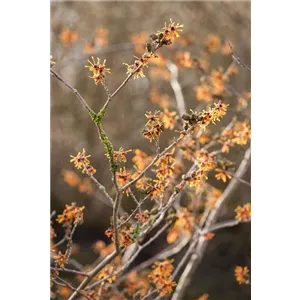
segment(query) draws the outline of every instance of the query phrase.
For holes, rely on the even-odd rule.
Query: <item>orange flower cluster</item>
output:
[[[152,282],[156,285],[156,289],[160,291],[160,295],[163,296],[167,294],[172,293],[173,289],[176,285],[176,282],[172,281],[172,272],[174,268],[172,264],[173,260],[166,259],[162,262],[156,262],[152,268],[154,268],[153,269],[149,275],[148,275]]]
[[[250,282],[249,277],[249,270],[247,266],[243,267],[241,266],[237,266],[235,269],[235,275],[236,279],[239,284],[248,284]]]
[[[93,194],[93,187],[89,178],[83,178],[81,181],[81,178],[74,172],[70,170],[63,170],[64,181],[67,183],[72,187],[77,187],[79,191],[79,192],[83,193],[85,192],[89,194]]]
[[[168,109],[164,109],[164,110],[165,111],[160,113],[160,117],[164,125],[164,128],[173,130],[176,124],[176,118],[175,120],[176,113],[175,111],[171,112],[168,111]]]
[[[218,200],[222,193],[221,190],[217,189],[213,187],[208,191],[206,193],[206,197],[207,201],[206,202],[206,206],[212,209],[214,208],[217,200]]]
[[[158,31],[157,34],[159,41],[161,45],[168,45],[172,44],[172,40],[174,40],[179,37],[180,37],[179,32],[181,32],[183,31],[182,27],[184,26],[178,23],[176,24],[170,18],[170,22],[167,26],[167,23],[165,23],[163,29],[162,27],[162,31]]]
[[[134,231],[134,227],[128,222],[128,225],[123,225],[119,230],[119,242],[121,247],[126,247],[130,245],[134,242],[133,235]],[[109,227],[105,232],[105,233],[114,243],[114,231],[112,227]]]
[[[187,236],[191,236],[192,233],[195,226],[195,219],[193,214],[186,209],[188,208],[182,207],[180,212],[177,212],[176,219],[175,223],[174,224],[170,230],[167,236],[167,241],[170,245],[171,244],[177,241],[178,237],[182,235]]]
[[[89,78],[92,78],[97,86],[98,83],[104,84],[104,79],[106,75],[106,73],[110,73],[110,69],[105,67],[106,60],[105,58],[102,64],[100,62],[100,58],[97,57],[97,63],[96,63],[94,58],[92,55],[91,60],[93,61],[88,60],[88,62],[90,65],[85,66],[87,69],[93,73],[93,76],[89,76]]]
[[[71,205],[66,205],[66,207],[61,215],[58,215],[57,221],[58,223],[62,223],[64,226],[68,226],[72,224],[73,222],[77,224],[82,224],[83,222],[83,211],[85,208],[85,206],[79,207],[76,206],[78,205],[74,202],[72,202]]]
[[[89,54],[95,52],[99,47],[103,47],[107,45],[108,43],[108,30],[104,28],[96,28],[95,33],[94,39],[93,40],[86,43],[83,50],[84,53]]]
[[[160,158],[154,165],[159,167],[157,171],[156,169],[156,177],[162,181],[167,180],[172,174],[173,176],[174,170],[175,160],[173,156],[175,149],[174,147],[173,150],[169,153],[167,153]]]
[[[82,152],[78,152],[77,156],[70,155],[71,159],[70,162],[73,162],[75,167],[78,169],[82,169],[82,173],[85,173],[90,176],[96,173],[96,169],[90,165],[89,157],[92,155],[86,155],[86,154],[84,147]]]
[[[246,203],[243,207],[239,206],[235,209],[236,215],[235,219],[239,220],[243,222],[247,222],[250,221],[251,217],[251,205],[250,203]]]
[[[150,97],[152,103],[156,103],[163,109],[167,109],[169,106],[169,98],[168,94],[160,94],[158,90],[158,89],[155,88],[151,90]]]
[[[204,240],[210,240],[214,238],[215,234],[213,233],[208,233],[204,234],[203,238],[204,236]]]
[[[221,41],[219,37],[217,35],[213,34],[209,34],[206,39],[205,41],[205,45],[208,52],[210,53],[214,53],[218,51],[221,45]]]
[[[221,180],[225,183],[227,180],[227,178],[230,179],[233,177],[227,172],[226,171],[219,168],[216,168],[215,171],[218,172],[215,176],[215,177],[217,180]]]
[[[119,186],[122,187],[129,183],[132,177],[131,173],[126,171],[126,170],[125,166],[124,168],[120,168],[120,172],[116,172],[116,176],[117,180]],[[129,188],[125,191],[127,195],[128,195],[130,191],[130,188]]]
[[[145,170],[144,169],[152,159],[152,157],[147,155],[147,154],[139,149],[137,149],[134,151],[135,155],[132,159],[133,163],[134,163],[134,167],[139,171]]]
[[[93,245],[93,249],[95,253],[104,257],[112,253],[115,249],[115,244],[113,243],[111,243],[107,245],[103,241],[99,240]]]
[[[68,254],[67,250],[66,253],[62,254],[62,253],[60,250],[57,255],[53,256],[53,258],[55,262],[55,264],[59,267],[64,268],[64,267],[68,262]]]
[[[160,118],[159,113],[161,112],[157,111],[156,110],[154,114],[150,113],[152,112],[147,112],[145,115],[148,120],[148,121],[145,126],[145,129],[143,130],[143,134],[145,138],[152,142],[152,140],[158,140],[161,133],[164,129],[164,125]]]
[[[136,79],[140,77],[145,77],[144,72],[143,74],[143,69],[146,65],[148,67],[149,60],[153,57],[155,57],[155,54],[151,52],[147,52],[149,53],[144,53],[141,58],[134,56],[136,59],[132,65],[126,64],[128,63],[122,63],[127,66],[127,73],[125,74],[134,74],[132,78]]]
[[[145,47],[144,49],[145,42],[147,38],[146,32],[139,32],[141,33],[136,33],[132,34],[131,39],[132,42],[135,46],[135,51],[140,54],[144,53]]]
[[[62,32],[60,33],[59,37],[64,46],[68,46],[72,44],[77,41],[79,36],[77,32],[72,30],[68,28],[64,28]]]
[[[181,67],[191,68],[192,67],[196,64],[195,63],[191,56],[191,53],[186,51],[184,52],[176,52],[175,56],[175,60],[178,66]]]
[[[117,162],[125,162],[123,163],[127,162],[126,158],[126,154],[132,151],[133,150],[130,150],[124,151],[122,147],[118,150],[120,151],[114,151],[113,156],[114,161]],[[107,154],[106,154],[107,156],[109,155]]]
[[[116,279],[116,275],[112,275],[114,271],[114,266],[112,264],[108,264],[107,266],[100,271],[97,277],[97,279],[102,279],[108,277],[106,280],[108,283],[112,283]]]
[[[209,294],[206,293],[204,294],[197,299],[199,300],[208,300],[209,298]]]
[[[126,293],[130,296],[137,293],[142,296],[145,296],[147,292],[149,289],[149,279],[148,281],[147,277],[143,276],[140,274],[138,276],[137,272],[133,271],[128,274],[125,285],[126,287],[125,289]]]
[[[143,211],[138,213],[136,213],[135,217],[139,222],[143,224],[144,223],[148,221],[150,217],[150,212],[147,210]]]
[[[231,141],[239,145],[246,145],[249,139],[250,141],[251,137],[251,131],[250,126],[246,121],[242,123],[240,122],[236,122],[233,133],[234,137]]]
[[[223,144],[221,151],[224,152],[228,153],[229,152],[231,147],[235,145],[246,145],[251,138],[251,129],[249,124],[245,121],[244,122],[240,122],[236,121],[234,125],[234,128],[226,131],[218,140],[219,143]]]

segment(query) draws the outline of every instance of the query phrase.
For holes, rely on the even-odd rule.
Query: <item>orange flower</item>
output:
[[[173,20],[171,18],[168,27],[166,22],[164,26],[162,29],[162,31],[158,31],[158,33],[157,33],[160,38],[160,42],[163,44],[169,45],[173,42],[170,41],[174,40],[180,36],[179,33],[183,31],[182,27],[184,26],[177,23],[175,26],[175,22],[171,21]]]
[[[189,68],[193,67],[195,63],[191,57],[191,56],[190,52],[184,51],[186,52],[176,52],[175,58],[177,63],[180,65],[178,66]]]
[[[70,186],[74,187],[79,185],[80,183],[80,179],[78,175],[74,172],[70,170],[63,170],[64,181],[70,185]]]
[[[210,240],[214,238],[215,234],[213,233],[208,233],[204,234],[203,238],[204,236],[204,240]]]
[[[237,212],[235,219],[239,220],[243,222],[245,222],[250,221],[251,217],[251,205],[250,203],[246,203],[243,207],[239,206],[235,209],[236,214]]]
[[[223,170],[222,169],[216,168],[215,171],[218,172],[215,176],[216,179],[219,180],[221,179],[224,183],[226,182],[227,178],[230,179],[233,177],[230,174]]]
[[[77,156],[70,155],[71,159],[70,162],[73,162],[76,169],[82,169],[83,166],[91,164],[88,158],[92,155],[86,155],[85,149],[83,148],[82,152],[78,152]]]
[[[96,28],[95,39],[96,44],[102,47],[107,45],[108,43],[108,30],[104,28]]]
[[[59,285],[58,290],[59,295],[65,299],[69,297],[72,291],[69,287],[65,286],[60,286]]]
[[[210,132],[211,131],[207,130],[201,134],[199,138],[199,141],[201,145],[208,144],[206,143],[210,142]]]
[[[113,155],[114,161],[124,162],[128,161],[126,159],[126,155],[127,153],[133,151],[131,150],[124,151],[122,147],[118,150],[120,151],[114,151]]]
[[[150,96],[151,102],[156,103],[163,109],[167,109],[169,106],[169,98],[168,94],[159,94],[158,90],[154,88],[154,89],[151,90]]]
[[[133,271],[129,273],[129,274],[127,277],[126,284],[125,282],[126,287],[125,291],[131,296],[138,291],[138,292],[141,296],[145,296],[149,288],[149,280],[143,276],[137,274],[137,272]]]
[[[139,149],[137,149],[133,152],[135,152],[135,156],[132,159],[135,165],[138,170],[142,170],[144,169],[146,165],[145,160],[147,159],[148,155],[144,152]]]
[[[170,244],[172,244],[177,241],[177,240],[179,236],[179,230],[176,228],[172,228],[169,232],[167,236],[167,242]]]
[[[176,282],[175,282],[170,279],[170,280],[165,281],[161,289],[161,291],[160,295],[163,296],[167,294],[172,293],[173,289],[173,287],[175,287],[177,285]]]
[[[94,42],[88,42],[84,47],[84,48],[83,52],[87,54],[93,53],[95,50],[95,46]]]
[[[218,200],[222,193],[221,190],[214,188],[213,187],[210,191],[206,192],[207,198],[206,206],[212,209],[215,207],[215,204],[217,200]]]
[[[120,187],[122,187],[129,183],[131,179],[131,174],[130,172],[126,172],[126,168],[124,167],[125,168],[120,168],[120,172],[116,172],[116,175],[117,181]],[[129,194],[129,190],[127,190],[125,191],[127,195]]]
[[[132,42],[135,46],[135,51],[140,54],[144,53],[145,49],[145,46],[144,46],[147,39],[147,35],[146,32],[139,32],[141,33],[136,33],[132,34],[131,39]]]
[[[224,82],[223,82],[225,78],[224,77],[222,68],[219,68],[219,70],[213,70],[210,77],[210,81],[212,85],[212,93],[215,95],[221,95],[225,88]]]
[[[203,82],[200,86],[196,86],[195,88],[196,94],[196,99],[200,101],[203,101],[208,102],[212,100],[212,96],[211,94],[210,87],[207,83]]]
[[[93,185],[91,184],[91,180],[88,178],[84,178],[80,184],[79,184],[78,188],[79,192],[83,193],[85,192],[90,195],[94,194],[93,193]]]
[[[206,39],[205,42],[208,52],[213,53],[217,52],[219,50],[221,43],[220,39],[217,35],[213,34],[209,34]]]
[[[236,279],[239,284],[248,284],[250,282],[249,279],[249,270],[247,266],[243,267],[241,266],[237,266],[235,269],[235,275]]]
[[[206,293],[204,294],[197,299],[199,300],[208,300],[209,298],[209,294]]]
[[[168,111],[168,109],[165,109],[163,113],[162,111],[160,114],[160,117],[163,123],[164,123],[164,127],[167,129],[171,129],[172,130],[175,126],[176,122],[175,115],[176,117],[176,113],[175,111],[171,112]]]
[[[71,205],[66,205],[66,207],[65,209],[61,215],[58,215],[57,222],[59,223],[63,223],[65,227],[66,226],[69,226],[73,221],[75,222],[82,223],[83,221],[83,211],[85,208],[85,206],[79,207],[76,206],[78,205],[74,202],[72,202]]]
[[[64,255],[60,250],[56,256],[53,256],[54,261],[55,259],[55,264],[60,267],[63,268],[64,268],[65,264],[67,264],[68,263],[67,258],[67,251]]]
[[[251,129],[249,124],[245,121],[243,123],[239,122],[236,122],[233,133],[234,137],[231,141],[239,145],[246,145],[249,139],[250,141],[251,137]]]
[[[65,28],[60,34],[59,37],[64,46],[70,46],[68,45],[72,44],[77,41],[78,37],[78,33],[75,31],[70,30],[69,28]]]
[[[225,41],[225,42],[222,47],[222,54],[225,55],[230,55],[231,53],[231,49],[229,45],[230,42],[231,46],[233,44],[229,41]]]

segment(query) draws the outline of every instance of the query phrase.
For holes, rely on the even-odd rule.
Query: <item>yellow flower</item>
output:
[[[64,46],[68,46],[73,43],[77,41],[78,37],[78,33],[75,31],[70,30],[69,28],[64,28],[59,37]]]
[[[168,27],[166,23],[162,29],[163,30],[164,38],[167,39],[173,40],[179,37],[179,32],[181,32],[183,31],[182,27],[184,26],[177,23],[175,26],[175,22],[171,21],[173,20],[171,18]]]
[[[218,168],[216,168],[215,171],[219,173],[215,175],[216,179],[219,180],[221,179],[225,184],[226,181],[228,176],[229,180],[230,179],[233,177],[230,174],[223,170]]]
[[[245,222],[250,221],[251,217],[251,205],[250,203],[246,203],[243,207],[239,206],[235,209],[236,214],[237,212],[235,219]]]
[[[163,123],[164,123],[164,127],[167,129],[171,129],[172,130],[175,126],[176,122],[175,115],[176,117],[176,113],[175,111],[171,112],[168,111],[168,109],[165,109],[164,112],[161,112],[160,116]]]
[[[56,64],[54,60],[53,61],[53,57],[54,56],[50,55],[50,68],[54,65]]]
[[[127,153],[132,151],[131,149],[126,151],[124,151],[122,147],[118,150],[120,151],[114,151],[113,157],[114,159],[114,161],[124,162],[128,161],[126,159],[126,155]]]
[[[237,266],[235,269],[235,276],[238,283],[239,281],[239,284],[248,284],[249,282],[249,270],[247,266],[243,267],[241,266]]]
[[[92,155],[86,155],[86,150],[83,148],[82,152],[78,152],[77,156],[70,155],[71,159],[70,162],[73,162],[75,167],[78,169],[83,169],[81,168],[85,165],[89,165],[90,163],[89,159],[88,158]]]
[[[97,62],[95,62],[95,60],[93,56],[91,58],[92,61],[88,60],[88,63],[91,65],[84,66],[89,69],[89,71],[93,72],[93,76],[90,76],[90,78],[94,79],[94,81],[96,85],[99,83],[103,84],[104,82],[104,78],[106,74],[106,73],[110,73],[110,69],[105,67],[106,59],[105,59],[101,65],[100,60],[101,59],[97,57]]]
[[[213,53],[218,51],[221,45],[221,43],[220,39],[217,35],[213,34],[209,34],[207,37],[205,42],[208,52]]]

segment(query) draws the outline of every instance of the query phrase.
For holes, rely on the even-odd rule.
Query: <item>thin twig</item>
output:
[[[124,265],[118,270],[112,274],[111,274],[92,284],[85,289],[90,289],[100,284],[112,276],[116,276],[122,272],[127,268],[128,268],[133,261],[134,261],[141,251],[145,248],[155,240],[169,227],[170,223],[166,223],[161,229],[157,231],[157,233],[150,238],[146,243],[140,246],[139,244],[137,247],[137,249],[132,257],[128,260],[126,264]]]
[[[184,98],[181,87],[178,81],[178,68],[175,64],[170,61],[168,61],[167,64],[167,66],[171,74],[170,84],[174,92],[178,110],[181,117],[184,113],[186,113],[186,110]],[[183,123],[185,122],[182,119]]]
[[[199,264],[204,256],[208,243],[208,241],[204,239],[203,235],[201,235],[196,248],[196,252],[192,255],[179,280],[174,293],[171,300],[179,300],[183,299],[186,288],[187,288],[196,269]],[[211,226],[216,222],[219,215],[224,204],[230,197],[240,181],[235,178],[233,178],[222,194],[217,201],[214,207],[209,215],[207,219],[206,224],[204,229],[211,230]],[[235,174],[235,177],[240,178],[245,174],[248,168],[251,152],[250,146],[245,153],[243,160],[240,164],[238,169]]]
[[[76,89],[75,89],[62,77],[51,68],[50,70],[51,74],[57,78],[59,80],[67,87],[73,92],[80,101],[86,110],[90,113],[92,112],[92,110],[80,94]]]
[[[240,58],[233,52],[233,48],[231,44],[229,43],[228,43],[231,50],[231,54],[233,59],[237,62],[237,64],[241,65],[245,68],[250,72],[251,72],[251,70],[248,66],[244,64]]]
[[[89,283],[96,274],[103,268],[108,264],[118,255],[117,251],[115,251],[109,255],[102,261],[91,271],[88,273],[89,277],[86,277],[76,289],[72,295],[67,299],[69,300],[74,300],[77,296],[80,290],[84,289]]]
[[[56,278],[60,280],[61,282],[74,291],[77,291],[76,288],[75,288],[63,279],[57,275],[55,274],[53,275],[57,277]],[[86,296],[83,292],[79,291],[77,292],[89,300],[92,300],[92,298],[90,298],[87,294]]]
[[[70,273],[71,273],[84,276],[89,277],[89,274],[88,273],[75,270],[64,268],[60,268],[50,267],[50,269],[57,271],[65,272]]]

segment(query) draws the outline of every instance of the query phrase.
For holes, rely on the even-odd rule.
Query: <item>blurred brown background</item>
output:
[[[126,68],[122,62],[133,63],[133,55],[137,55],[131,39],[134,33],[144,32],[149,36],[151,32],[158,30],[171,18],[177,23],[184,24],[184,31],[182,35],[188,34],[193,37],[193,43],[183,49],[198,58],[203,50],[203,44],[208,34],[217,34],[223,41],[228,40],[232,41],[239,55],[247,65],[251,66],[251,15],[250,2],[124,2],[120,1],[102,2],[68,2],[51,2],[51,52],[56,62],[54,69],[76,88],[94,110],[98,111],[107,99],[105,92],[101,85],[95,86],[85,66],[91,54],[84,53],[85,46],[95,38],[95,28],[103,28],[107,30],[107,44],[95,49],[94,55],[107,60],[107,65],[113,73],[107,77],[107,84],[113,92],[126,77]],[[51,78],[51,201],[52,209],[60,213],[65,205],[75,201],[80,205],[85,205],[84,225],[78,228],[75,235],[75,242],[79,243],[81,252],[77,259],[83,263],[92,262],[95,257],[90,248],[93,243],[100,239],[106,240],[103,232],[109,225],[111,209],[100,201],[101,192],[82,193],[64,181],[63,170],[74,170],[69,162],[71,154],[75,155],[85,147],[91,156],[92,165],[97,169],[96,177],[109,191],[112,187],[108,163],[94,125],[76,97],[64,86],[54,78]],[[245,224],[237,227],[220,231],[210,244],[204,261],[199,267],[185,299],[195,299],[205,292],[210,294],[210,299],[250,299],[250,286],[239,286],[234,277],[234,269],[236,265],[246,265],[250,267],[250,224]],[[112,102],[107,112],[103,125],[115,148],[133,149],[139,148],[150,154],[153,150],[153,146],[143,138],[141,132],[145,123],[144,113],[149,110],[155,111],[159,106],[150,100],[151,91],[154,87],[170,96],[170,110],[176,109],[174,94],[168,82],[148,75],[151,69],[151,65],[145,72],[146,78],[130,81]],[[179,71],[179,81],[182,86],[187,109],[194,109],[200,102],[196,100],[194,88],[200,81],[194,69],[182,68]],[[221,218],[227,219],[233,216],[232,210],[238,204],[250,201],[250,191],[248,187],[240,185]],[[244,69],[240,69],[239,75],[233,77],[231,83],[239,91],[250,91],[250,73]],[[67,27],[78,35],[75,42],[67,46],[63,44],[59,34]],[[213,55],[210,68],[221,66],[225,69],[231,62],[231,56]],[[153,255],[157,250],[165,245],[164,237],[156,242],[141,255],[141,260]],[[246,147],[240,147],[229,155],[230,159],[239,162]],[[228,123],[233,114],[230,109],[228,114],[214,130]],[[237,100],[233,94],[224,101],[234,106]],[[159,52],[169,58],[173,50],[163,49]],[[163,138],[162,147],[167,144],[172,135],[166,134]],[[217,188],[224,189],[225,185],[219,181],[214,183]],[[176,42],[170,47],[179,50],[180,46]],[[250,120],[250,106],[245,113]],[[133,207],[129,199],[125,207]],[[248,173],[246,180],[250,181],[250,169]],[[78,170],[77,175],[84,178]],[[57,226],[58,234],[62,233]]]

